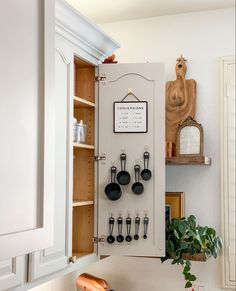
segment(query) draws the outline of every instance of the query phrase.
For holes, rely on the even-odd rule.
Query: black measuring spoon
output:
[[[118,226],[118,237],[117,235],[116,239],[119,243],[123,242],[124,238],[122,234],[123,219],[120,215],[117,220]]]
[[[143,180],[147,180],[146,181],[151,179],[152,174],[150,170],[148,168],[149,164],[149,160],[150,156],[149,152],[145,151],[147,152],[144,152],[143,156],[144,160],[144,168],[141,172],[141,176]]]
[[[118,200],[121,196],[122,192],[120,187],[119,184],[115,183],[116,172],[117,168],[114,166],[112,166],[111,169],[111,183],[108,184],[105,188],[105,192],[108,198],[108,199],[113,201]]]
[[[109,219],[109,236],[107,238],[107,242],[110,244],[114,243],[115,239],[114,235],[113,237],[113,232],[115,219],[111,216]]]
[[[147,233],[148,229],[149,219],[147,216],[145,216],[143,221],[144,225],[144,232],[143,239],[147,239]]]
[[[138,240],[139,238],[139,230],[140,222],[140,218],[141,217],[137,216],[135,218],[135,231],[134,240]]]
[[[126,218],[126,222],[127,234],[126,238],[125,238],[127,242],[130,242],[132,239],[131,234],[130,236],[131,228],[131,224],[132,220],[129,216]]]
[[[126,154],[124,153],[123,152],[120,156],[121,166],[121,170],[117,175],[117,181],[118,181],[120,185],[128,185],[130,181],[130,174],[125,170],[126,164]]]
[[[143,184],[139,182],[140,172],[140,167],[139,165],[135,165],[134,167],[135,175],[135,182],[132,186],[132,189],[133,193],[137,194],[138,195],[142,194],[144,189],[144,188]]]

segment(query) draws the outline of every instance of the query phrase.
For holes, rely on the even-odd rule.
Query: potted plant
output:
[[[173,259],[172,264],[182,265],[183,269],[183,274],[186,281],[185,288],[189,288],[192,286],[192,282],[196,280],[196,276],[191,273],[191,260],[200,261],[204,261],[211,257],[217,258],[219,252],[222,247],[222,242],[221,237],[217,236],[216,231],[212,228],[205,226],[197,225],[195,216],[192,215],[186,218],[174,219],[166,222],[166,257],[161,258],[162,262],[168,259]]]

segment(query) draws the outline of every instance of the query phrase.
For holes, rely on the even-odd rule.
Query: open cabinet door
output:
[[[0,2],[0,64],[0,131],[1,135],[0,154],[0,261],[35,251],[53,245],[53,198],[54,194],[53,155],[54,148],[53,144],[54,98],[54,63],[55,13],[54,0],[28,0],[22,1],[10,0]]]
[[[165,126],[164,69],[163,64],[105,64],[99,66],[99,155],[105,155],[106,159],[99,161],[98,211],[98,255],[121,255],[144,256],[163,256],[165,252],[165,217],[164,213],[165,205],[165,150],[164,138]],[[119,185],[122,192],[121,197],[116,200],[111,200],[119,197],[116,191],[112,192],[108,191],[109,195],[105,195],[105,188],[111,181],[111,166],[117,167],[117,173],[121,171],[121,154],[126,154],[126,164],[125,169],[130,175],[130,181],[128,185]],[[142,193],[138,184],[134,185],[135,181],[135,173],[134,166],[139,165],[141,172],[144,168],[144,152],[149,152],[148,167],[152,174],[150,180],[144,180],[136,171],[136,178],[142,184],[144,189]],[[112,216],[114,222],[113,233],[108,221]],[[108,243],[107,240],[114,241],[109,235],[112,235],[116,240],[112,243]],[[132,185],[134,190],[136,194],[132,191]],[[117,178],[114,183],[118,183]]]

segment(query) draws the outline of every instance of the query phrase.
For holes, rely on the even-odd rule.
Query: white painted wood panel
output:
[[[105,83],[99,81],[99,154],[105,153],[106,157],[106,161],[99,161],[99,181],[98,204],[98,237],[106,237],[109,235],[108,224],[109,217],[112,215],[117,220],[120,213],[123,218],[123,236],[127,236],[125,220],[128,215],[132,218],[131,235],[133,239],[129,244],[128,242],[110,244],[101,242],[98,246],[98,251],[100,255],[126,255],[149,256],[161,256],[165,254],[165,230],[164,213],[165,181],[164,128],[164,115],[165,111],[164,102],[164,68],[162,64],[148,64],[133,64],[99,65],[99,76],[105,75],[106,79]],[[148,101],[148,133],[113,133],[113,102],[117,102],[122,100],[131,88],[135,95],[142,101]],[[125,186],[121,186],[122,190],[122,195],[120,199],[115,201],[108,200],[104,191],[106,186],[110,181],[110,167],[114,164],[119,172],[121,167],[120,162],[120,155],[124,151],[127,156],[126,170],[131,174],[131,181],[129,185]],[[144,186],[144,193],[140,195],[135,195],[131,190],[131,186],[135,182],[134,175],[134,165],[138,163],[143,170],[143,155],[144,151],[149,151],[150,155],[149,167],[152,172],[152,178],[148,181],[140,181]],[[135,231],[134,220],[137,213],[141,219],[139,232],[140,240],[134,240],[134,235]],[[149,218],[147,239],[143,239],[144,231],[143,219],[146,214]],[[118,236],[117,223],[115,220],[114,231],[114,236]],[[137,101],[134,97],[130,96],[124,101]]]
[[[236,171],[235,167],[236,163],[235,153],[236,143],[235,134],[236,136],[235,113],[235,107],[236,103],[235,92],[235,63],[228,64],[228,71],[227,80],[228,78],[227,87],[228,111],[228,138],[227,136],[228,144],[228,184],[229,206],[229,277],[231,282],[236,282],[236,273],[235,275],[236,270],[235,266],[236,256],[236,250],[235,243],[236,235],[235,237],[236,229],[236,221],[235,223],[236,215],[236,207],[235,203],[236,201],[235,196],[236,198],[235,191],[236,186],[235,179]]]
[[[222,186],[222,198],[223,228],[224,251],[223,254],[223,285],[226,287],[230,287],[234,290],[236,281],[235,272],[236,272],[235,265],[236,257],[235,240],[236,224],[235,220],[236,216],[236,210],[235,206],[236,198],[235,189],[236,185],[235,180],[236,170],[235,166],[236,160],[235,153],[236,143],[235,134],[236,136],[235,115],[235,58],[222,58],[221,63],[222,74],[221,77],[222,87],[221,106],[222,110],[221,115],[221,124],[222,134],[221,138],[222,152],[221,156],[222,168],[221,180]]]
[[[0,152],[0,201],[0,260],[21,255],[52,244],[53,198],[54,191],[53,186],[53,121],[54,81],[54,1],[30,0],[25,0],[23,5],[18,0],[1,1],[0,8],[0,61],[1,65],[0,70],[0,131],[1,135]]]
[[[73,67],[73,58],[67,60],[63,52],[63,48],[59,45],[60,49],[57,49],[55,55],[56,60],[55,61],[55,157],[54,161],[55,175],[55,199],[54,206],[55,210],[54,217],[54,243],[53,247],[36,252],[30,255],[29,266],[29,280],[33,281],[41,277],[68,267],[69,262],[68,258],[72,255],[68,253],[68,237],[70,225],[69,224],[69,211],[70,192],[69,181],[70,177],[69,172],[69,157],[70,137],[70,125],[71,109],[73,102],[71,87]]]
[[[19,286],[24,283],[24,278],[25,258],[23,257],[17,257],[17,258],[5,260],[0,262],[0,290],[4,290]]]

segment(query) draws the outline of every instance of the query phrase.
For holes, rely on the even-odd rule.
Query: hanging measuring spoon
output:
[[[110,244],[114,243],[115,239],[114,235],[113,237],[113,232],[115,219],[111,216],[109,219],[109,236],[107,238],[107,242]]]
[[[126,224],[127,234],[126,238],[125,238],[127,242],[129,242],[133,239],[132,238],[130,234],[131,230],[131,225],[132,219],[128,216],[126,219]]]
[[[119,243],[123,242],[124,238],[122,234],[123,220],[123,219],[120,215],[117,220],[118,226],[118,237],[117,235],[116,239]]]
[[[140,217],[138,216],[136,216],[135,221],[135,231],[134,240],[138,240],[139,238],[139,233],[140,221]]]
[[[149,219],[147,216],[145,216],[143,221],[144,225],[144,232],[143,239],[147,239],[147,233],[148,229]]]

